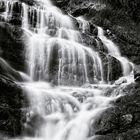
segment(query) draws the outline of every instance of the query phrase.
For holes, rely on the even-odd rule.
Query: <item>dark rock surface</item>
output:
[[[22,78],[20,74],[9,65],[8,64],[6,61],[1,58],[0,59],[0,74],[4,75],[12,80],[17,81],[22,81]]]
[[[112,103],[112,107],[111,107],[108,109],[99,117],[94,125],[93,131],[94,131],[97,136],[95,140],[139,140],[140,138],[140,85],[138,84],[134,84],[134,83],[129,85],[116,88],[115,87],[113,91],[111,88],[111,94],[118,94],[123,95],[117,99],[116,100],[116,101]]]
[[[13,81],[22,81],[22,78],[17,70],[24,71],[24,48],[22,40],[22,33],[21,24],[20,11],[18,3],[15,3],[14,7],[13,8],[13,15],[12,17],[8,17],[8,21],[4,21],[4,20],[0,15],[0,134],[10,136],[16,136],[21,135],[23,127],[24,117],[25,117],[23,112],[22,109],[24,107],[25,103],[27,100],[20,86]],[[1,0],[0,5],[0,12],[4,12],[2,11],[5,10],[5,8]],[[0,139],[6,139],[1,136],[0,135]]]
[[[24,71],[25,64],[24,61],[24,46],[22,40],[22,32],[23,32],[21,28],[17,26],[12,25],[8,23],[2,22],[0,22],[0,56],[6,60],[11,66],[17,70]]]
[[[0,59],[0,134],[8,136],[17,136],[21,135],[24,128],[23,127],[23,122],[24,124],[26,119],[25,115],[26,115],[25,111],[24,111],[28,104],[27,101],[28,103],[27,97],[26,97],[24,92],[20,85],[13,81],[23,81],[23,80],[19,72],[12,68],[6,61],[1,58]],[[0,140],[2,139],[0,136]]]
[[[120,62],[115,58],[111,56],[107,55],[106,56],[105,55],[103,59],[103,63],[104,77],[105,81],[110,82],[108,81],[113,82],[118,79],[119,79],[119,77],[123,76],[123,72],[122,71]],[[102,56],[103,58],[103,55]]]
[[[16,136],[21,134],[22,130],[24,116],[22,110],[23,107],[25,103],[25,97],[22,90],[18,85],[8,78],[0,74],[0,133],[4,135],[12,136]]]

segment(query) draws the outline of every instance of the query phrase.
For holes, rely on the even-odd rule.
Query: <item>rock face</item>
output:
[[[96,135],[97,135],[95,139],[96,140],[139,140],[140,138],[140,130],[139,132],[140,126],[140,86],[137,84],[131,84],[124,87],[120,87],[116,89],[116,87],[114,91],[111,91],[111,94],[119,94],[123,95],[114,102],[112,103],[112,107],[111,107],[104,112],[98,119],[94,125],[94,127],[93,129]]]
[[[12,68],[6,61],[1,58],[0,59],[0,115],[0,134],[8,136],[20,136],[23,130],[23,124],[25,121],[25,112],[21,111],[25,108],[23,107],[27,107],[27,99],[21,87],[21,86],[14,82],[15,81],[23,81],[23,80],[19,72]],[[1,136],[0,139],[2,139]]]
[[[11,17],[9,21],[5,22],[3,18],[3,17],[0,16],[0,115],[0,134],[10,136],[17,136],[21,134],[22,133],[24,118],[25,117],[23,112],[22,111],[22,107],[23,109],[25,103],[27,100],[23,93],[23,92],[20,86],[15,83],[14,81],[22,81],[22,77],[21,76],[17,70],[24,71],[24,49],[22,39],[22,30],[20,24],[21,24],[20,13],[17,8],[16,5],[17,5],[16,3],[13,9],[13,17]],[[0,5],[0,12],[4,12],[5,8],[1,0]],[[4,139],[1,137],[0,135],[0,139]]]
[[[24,71],[25,64],[24,61],[24,46],[22,40],[22,29],[20,27],[12,25],[8,23],[2,22],[0,22],[0,56],[4,58],[7,62],[9,62],[11,66],[18,70]]]
[[[12,136],[16,136],[21,134],[22,131],[23,121],[24,116],[22,110],[21,110],[24,105],[25,101],[25,98],[21,88],[11,80],[0,74],[0,113],[1,111],[0,120],[0,133],[4,135]]]

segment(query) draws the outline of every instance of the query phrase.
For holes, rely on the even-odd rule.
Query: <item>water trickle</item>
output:
[[[76,18],[79,23],[79,27],[82,31],[82,33],[85,33],[88,29],[89,31],[89,22],[87,21],[82,17],[78,17]]]

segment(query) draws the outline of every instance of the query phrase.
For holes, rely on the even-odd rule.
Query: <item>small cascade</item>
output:
[[[1,15],[5,21],[9,22],[13,17],[14,15],[15,17],[17,13],[18,15],[21,11],[21,6],[18,2],[17,0],[4,0],[6,1],[1,0],[0,3],[1,7],[2,5],[4,10],[5,9],[4,13],[3,11]]]
[[[121,56],[121,54],[119,50],[119,47],[110,40],[108,39],[107,38],[104,34],[104,30],[100,27],[96,27],[98,28],[98,36],[101,40],[107,49],[109,54],[110,55],[114,57],[118,60],[119,60],[120,63],[122,67],[123,72],[123,76],[128,76],[131,72],[131,64],[126,58]]]
[[[87,21],[82,17],[78,17],[76,18],[79,23],[79,29],[83,30],[82,31],[82,33],[86,33],[87,30],[89,30],[89,22]]]
[[[117,99],[117,97],[107,97],[103,96],[102,87],[104,90],[104,86],[99,87],[102,89],[91,88],[93,89],[86,88],[72,87],[60,86],[62,87],[53,87],[51,86],[47,83],[39,82],[35,82],[37,83],[26,83],[22,85],[24,90],[25,90],[28,98],[29,98],[30,106],[29,110],[30,118],[27,117],[27,120],[25,124],[25,134],[29,132],[32,126],[30,126],[32,122],[33,123],[33,127],[34,137],[24,137],[19,139],[22,140],[47,140],[84,140],[90,138],[89,136],[90,130],[96,119],[103,111],[111,106],[110,102],[113,100]]]
[[[31,64],[30,65],[30,74],[32,78],[37,78],[40,80],[46,78],[46,80],[50,80],[48,79],[51,75],[50,74],[51,65],[53,57],[57,59],[58,61],[56,62],[58,66],[56,70],[58,74],[58,83],[59,85],[63,85],[67,80],[67,78],[69,82],[73,81],[75,83],[81,79],[78,78],[81,78],[82,83],[90,82],[89,81],[89,75],[88,70],[89,68],[87,63],[88,59],[90,59],[92,71],[95,76],[100,76],[101,71],[101,61],[98,54],[90,49],[80,44],[73,41],[71,41],[56,37],[57,38],[50,38],[46,36],[40,36],[36,35],[38,36],[33,36],[33,38],[31,38],[31,42],[30,46],[32,50],[28,50]],[[53,51],[55,50],[56,49],[55,55]],[[38,74],[39,70],[40,68],[40,74],[39,72]],[[37,47],[40,46],[40,48]],[[38,60],[35,59],[38,58]],[[36,76],[38,75],[39,77]]]

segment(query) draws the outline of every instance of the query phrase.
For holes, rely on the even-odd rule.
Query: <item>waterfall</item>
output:
[[[80,32],[74,29],[74,25],[71,18],[63,14],[59,9],[52,5],[45,2],[42,7],[30,7],[23,3],[23,28],[32,34],[29,38],[27,50],[28,67],[29,73],[33,80],[40,81],[49,81],[55,80],[58,85],[82,85],[86,83],[94,83],[94,79],[90,77],[91,73],[95,79],[102,82],[103,78],[102,61],[98,53],[89,47],[85,46],[81,43],[81,37]],[[90,73],[88,72],[90,68]]]
[[[95,51],[93,48],[82,43],[82,37],[80,31],[76,30],[73,20],[56,7],[48,0],[37,0],[38,4],[33,6],[22,3],[22,27],[26,34],[28,34],[27,38],[24,38],[26,45],[25,51],[26,51],[27,66],[29,78],[25,74],[21,73],[21,75],[29,82],[19,83],[29,100],[29,107],[27,108],[26,119],[24,126],[25,129],[22,137],[12,139],[15,140],[89,140],[90,138],[94,139],[95,134],[94,130],[91,137],[89,134],[97,118],[108,108],[112,106],[110,102],[116,100],[118,96],[114,97],[113,95],[109,97],[104,96],[104,89],[113,85],[104,84],[104,74],[103,63],[99,52]],[[129,62],[126,58],[122,57],[117,46],[110,40],[106,38],[102,29],[103,28],[98,27],[98,36],[107,48],[109,54],[119,60],[122,65],[124,76],[128,75],[129,67]],[[5,19],[12,13],[9,7],[15,3],[7,0],[6,4]],[[83,33],[86,33],[86,26],[89,24],[79,17],[78,20],[82,21],[81,27]],[[32,133],[31,137],[28,135]]]

